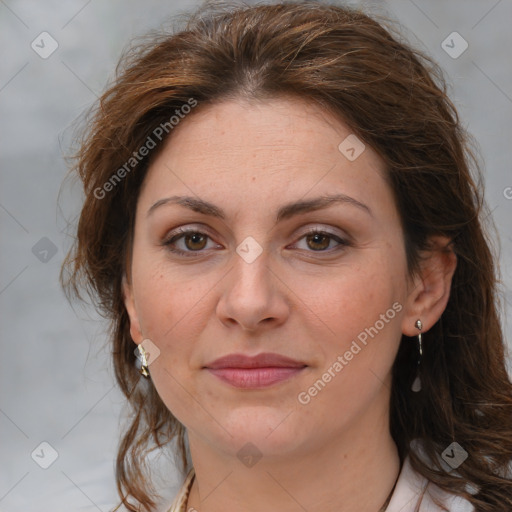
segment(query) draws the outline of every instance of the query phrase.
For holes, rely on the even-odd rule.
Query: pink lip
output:
[[[269,386],[287,379],[300,372],[303,368],[285,368],[281,367],[277,368],[270,367],[266,368],[240,369],[233,368],[215,369],[209,369],[210,372],[222,380],[238,388],[260,388]]]
[[[286,380],[301,371],[307,366],[302,362],[294,360],[278,354],[264,353],[253,357],[246,356],[242,354],[232,354],[213,361],[205,366],[212,374],[224,381],[238,388],[258,388],[270,386],[279,382]]]

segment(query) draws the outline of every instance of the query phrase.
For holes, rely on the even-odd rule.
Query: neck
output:
[[[379,512],[392,491],[400,470],[400,462],[396,446],[390,435],[387,420],[376,423],[382,427],[377,428],[375,423],[364,428],[359,424],[344,431],[328,443],[315,445],[314,449],[297,451],[286,457],[272,458],[267,455],[249,469],[238,460],[226,456],[189,432],[189,444],[196,475],[186,509],[201,512],[221,512],[236,508],[249,512],[269,511],[292,512],[303,510],[310,512]]]

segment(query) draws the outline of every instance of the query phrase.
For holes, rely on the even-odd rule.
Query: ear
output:
[[[140,324],[135,305],[132,286],[128,281],[125,274],[122,280],[122,287],[124,303],[130,320],[130,333],[133,341],[137,344],[141,343],[143,340]]]
[[[417,335],[419,331],[415,326],[417,319],[421,320],[423,327],[421,332],[426,332],[438,321],[445,309],[449,299],[452,279],[457,263],[457,258],[450,245],[451,240],[446,237],[431,237],[430,242],[432,248],[422,253],[419,272],[414,276],[409,285],[409,291],[405,307],[405,313],[402,319],[402,333],[411,337]]]

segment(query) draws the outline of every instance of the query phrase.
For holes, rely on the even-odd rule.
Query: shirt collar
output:
[[[404,461],[392,496],[385,512],[440,512],[444,510],[434,503],[434,497],[449,508],[450,512],[474,512],[474,507],[464,498],[449,494],[443,491],[414,470],[410,463],[409,456]],[[187,501],[195,476],[193,467],[189,472],[181,488],[167,512],[186,512]]]

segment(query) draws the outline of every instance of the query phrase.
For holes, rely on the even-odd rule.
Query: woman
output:
[[[427,57],[400,42],[392,28],[356,10],[305,2],[199,10],[183,31],[158,38],[126,57],[115,82],[102,98],[77,156],[77,170],[86,192],[75,245],[66,259],[62,281],[68,291],[88,290],[112,322],[113,354],[117,381],[135,410],[132,421],[119,446],[116,475],[122,503],[128,510],[154,510],[157,500],[145,469],[148,451],[175,441],[182,464],[184,484],[169,510],[226,511],[499,511],[512,510],[512,484],[509,464],[512,457],[512,387],[505,366],[504,343],[498,317],[494,261],[483,225],[484,200],[470,169],[478,170],[437,66]]]

